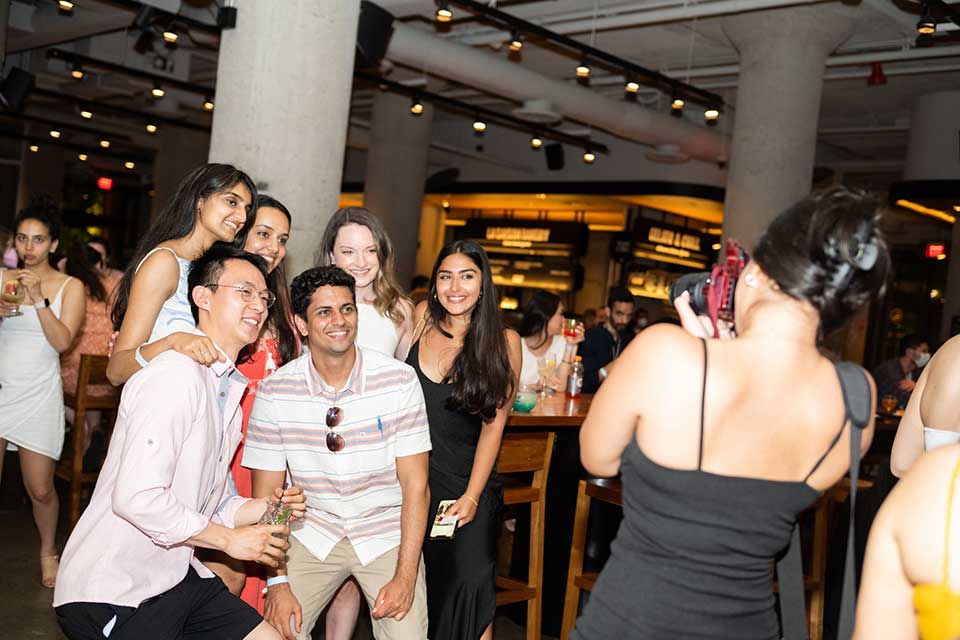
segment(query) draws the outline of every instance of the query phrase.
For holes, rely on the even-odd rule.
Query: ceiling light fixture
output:
[[[58,0],[58,12],[62,15],[71,16],[74,8],[74,2],[67,0]]]
[[[88,159],[88,155],[83,153],[78,154],[78,159],[82,162],[86,162]]]
[[[452,19],[452,14],[447,1],[438,0],[437,4],[437,8],[435,16],[436,21],[440,23],[449,23]]]
[[[35,153],[39,151],[39,146],[37,145],[30,145],[29,148],[30,152],[34,152]]]
[[[543,139],[538,135],[534,134],[530,141],[530,145],[533,150],[538,150],[542,147],[543,143]]]
[[[937,29],[937,23],[932,19],[927,2],[921,2],[921,16],[916,26],[918,34],[925,35],[931,35],[935,33]]]
[[[205,99],[202,106],[204,110],[209,112],[214,110],[215,104],[212,98],[208,96]]]
[[[591,73],[591,67],[587,63],[586,59],[582,58],[580,62],[577,66],[575,71],[576,71],[576,77],[585,79],[589,77]]]
[[[153,134],[157,133],[158,129],[157,125],[152,123],[150,123],[146,125],[146,131],[151,134]]]
[[[424,106],[418,97],[414,97],[411,104],[410,109],[411,114],[418,116],[422,114],[424,110]]]
[[[136,166],[134,162],[130,161],[128,161],[124,163],[125,168],[129,170],[133,170]]]
[[[487,124],[476,115],[472,124],[475,135],[479,136],[483,136],[487,128]]]
[[[101,139],[99,142],[100,147],[105,149],[110,147],[111,144],[109,140],[105,139]]]
[[[178,34],[171,26],[163,31],[162,36],[165,42],[169,45],[175,45],[178,40]]]
[[[160,99],[165,96],[165,91],[159,83],[155,83],[151,93],[154,98]]]
[[[706,122],[707,126],[716,126],[720,113],[718,109],[714,108],[709,108],[704,111],[704,115]]]
[[[87,110],[81,110],[80,112],[80,116],[85,119],[91,119],[93,118],[93,114],[91,111]]]
[[[586,164],[592,164],[596,160],[596,156],[588,146],[583,154],[583,162]]]
[[[628,78],[625,84],[625,90],[626,92],[634,94],[638,93],[640,86],[638,82],[631,78]]]
[[[685,104],[684,100],[677,97],[674,97],[671,103],[671,108],[670,115],[678,118],[682,117],[683,113],[683,108]]]
[[[86,76],[80,64],[75,62],[72,66],[71,73],[71,77],[77,80],[81,80]]]
[[[520,52],[523,46],[523,42],[520,35],[519,31],[514,30],[512,33],[510,42],[509,47],[510,51],[515,52]]]
[[[62,135],[60,131],[58,130],[50,130],[49,133],[50,137],[54,138],[55,139],[59,139]]]

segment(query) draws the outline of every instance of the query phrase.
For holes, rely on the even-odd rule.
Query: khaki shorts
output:
[[[287,566],[291,589],[302,609],[302,625],[298,640],[310,640],[311,633],[320,615],[345,580],[352,575],[357,580],[371,610],[381,588],[393,578],[398,561],[399,547],[393,548],[366,566],[362,565],[348,540],[344,537],[322,562],[291,535]],[[426,640],[428,627],[426,590],[423,563],[421,559],[411,608],[401,622],[390,618],[372,619],[373,632],[376,640]]]

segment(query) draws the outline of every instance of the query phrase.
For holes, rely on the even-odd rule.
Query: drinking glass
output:
[[[513,406],[513,410],[518,412],[527,413],[531,412],[535,408],[537,401],[537,392],[536,385],[530,384],[522,384],[519,388]]]
[[[3,282],[2,287],[2,292],[0,292],[0,298],[5,302],[18,305],[22,303],[25,297],[25,289],[17,279],[8,279]],[[19,309],[8,314],[8,317],[21,316],[24,314]]]
[[[549,356],[545,356],[538,359],[538,373],[540,377],[541,394],[546,395],[554,395],[554,390],[548,386],[547,379],[555,374],[557,363],[555,357]]]
[[[576,338],[577,334],[576,332],[577,322],[577,318],[565,318],[563,325],[563,337]]]
[[[884,413],[891,414],[896,410],[898,402],[895,396],[891,395],[884,395],[881,399],[881,409]]]

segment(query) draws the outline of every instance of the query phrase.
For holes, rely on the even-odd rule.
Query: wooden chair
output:
[[[567,640],[575,624],[578,612],[581,591],[592,591],[598,575],[596,572],[583,573],[583,563],[591,500],[595,499],[622,507],[622,484],[619,478],[609,479],[595,478],[580,481],[577,499],[563,613],[560,640]]]
[[[527,601],[526,640],[540,640],[545,526],[545,502],[547,479],[556,435],[550,432],[504,434],[498,459],[498,474],[534,473],[530,483],[515,480],[507,475],[500,475],[504,488],[504,505],[530,504],[530,545],[527,581],[501,576],[496,577],[496,606]]]
[[[71,528],[75,525],[80,515],[81,498],[85,487],[96,483],[99,471],[84,472],[83,468],[84,446],[86,434],[85,419],[88,410],[100,410],[104,412],[105,422],[111,426],[120,402],[120,390],[116,389],[107,395],[90,395],[88,391],[91,385],[111,385],[106,375],[106,370],[109,360],[107,356],[83,354],[80,360],[76,391],[64,393],[64,404],[75,412],[69,445],[57,465],[56,476],[69,482]]]

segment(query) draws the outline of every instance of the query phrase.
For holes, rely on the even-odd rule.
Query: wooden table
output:
[[[552,396],[540,396],[534,410],[528,413],[513,411],[508,418],[507,427],[524,428],[536,427],[551,430],[568,427],[580,427],[587,414],[592,398],[592,394],[583,394],[579,398],[568,399],[561,391]]]

